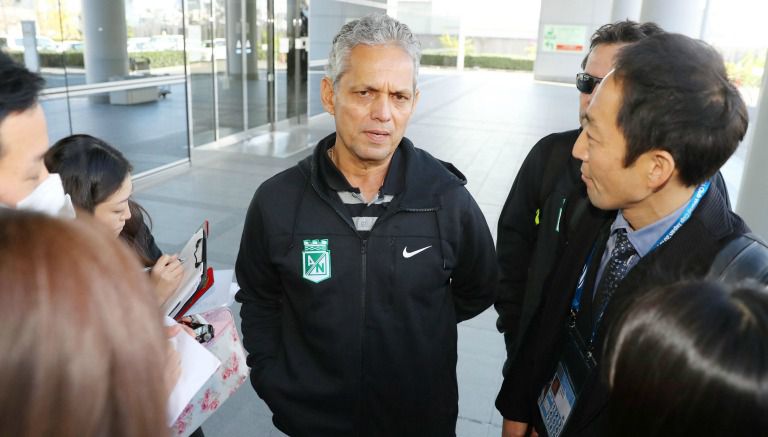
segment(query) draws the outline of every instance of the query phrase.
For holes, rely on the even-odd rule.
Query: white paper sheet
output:
[[[203,238],[204,234],[203,227],[200,227],[192,236],[180,252],[178,257],[184,260],[183,267],[184,272],[180,285],[174,293],[166,302],[162,309],[166,315],[173,316],[192,295],[199,286],[203,272],[203,267],[202,263],[196,266],[196,261],[202,259],[202,243],[197,243]]]
[[[184,331],[169,340],[181,357],[181,374],[171,393],[168,402],[167,421],[168,427],[172,426],[194,396],[206,382],[215,372],[222,363],[203,346]],[[166,326],[171,326],[177,323],[172,319],[166,316],[165,321]]]

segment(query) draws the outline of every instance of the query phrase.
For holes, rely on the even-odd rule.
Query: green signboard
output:
[[[544,25],[544,30],[542,44],[542,51],[547,52],[565,52],[577,53],[585,51],[586,41],[586,26],[572,25]]]

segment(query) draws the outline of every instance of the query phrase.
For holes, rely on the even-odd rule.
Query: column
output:
[[[95,83],[108,81],[113,77],[127,76],[128,71],[127,34],[124,0],[83,0],[82,7],[85,47],[84,57],[86,70],[86,83]]]
[[[690,0],[680,1],[658,0],[643,0],[640,16],[640,21],[644,22],[649,21],[655,22],[668,32],[680,33],[693,38],[701,38],[705,20],[705,11],[707,6],[708,0]]]
[[[226,59],[227,71],[228,75],[237,75],[239,76],[243,74],[243,50],[244,50],[242,38],[243,23],[242,4],[240,0],[227,0],[224,2],[225,18],[226,51],[227,55]]]
[[[639,21],[640,19],[641,11],[643,0],[614,0],[612,8],[611,19],[612,22],[623,21],[628,19],[634,21]]]
[[[768,193],[768,172],[765,171],[765,167],[768,162],[768,69],[763,75],[763,79],[756,117],[751,122],[753,126],[753,133],[750,150],[747,155],[740,187],[736,211],[747,223],[754,232],[764,238],[768,239]]]
[[[539,32],[536,59],[534,63],[534,76],[536,80],[554,81],[573,84],[575,75],[581,70],[580,65],[588,51],[590,35],[599,27],[611,21],[612,5],[612,0],[582,0],[577,2],[570,0],[541,0],[541,5],[539,21]]]
[[[465,61],[465,50],[466,32],[464,15],[463,10],[459,17],[458,41],[457,60],[457,71],[464,71]]]
[[[398,4],[399,0],[387,0],[387,15],[396,19],[397,19],[398,15]]]

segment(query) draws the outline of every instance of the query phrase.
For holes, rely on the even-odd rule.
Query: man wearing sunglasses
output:
[[[601,435],[609,394],[604,379],[600,379],[601,363],[609,351],[602,350],[606,334],[630,304],[652,289],[683,279],[704,277],[722,249],[749,231],[743,221],[730,211],[716,175],[744,137],[748,122],[746,107],[737,89],[728,80],[722,57],[708,44],[682,35],[661,32],[617,51],[614,66],[593,94],[571,154],[580,161],[580,176],[586,187],[568,194],[561,230],[566,233],[557,265],[547,280],[546,293],[505,379],[495,405],[505,418],[503,436],[523,436],[531,422],[542,437],[576,437]],[[737,280],[751,275],[746,270],[733,276]]]
[[[500,270],[500,279],[495,306],[498,313],[497,327],[504,335],[507,352],[504,374],[517,353],[518,347],[540,302],[544,280],[555,266],[558,243],[560,236],[559,227],[566,197],[576,186],[584,186],[580,179],[580,161],[571,156],[571,151],[581,129],[551,134],[543,138],[532,148],[518,173],[505,204],[498,223],[497,253]],[[577,75],[577,88],[580,92],[579,109],[579,122],[583,118],[596,86],[611,69],[617,51],[623,46],[664,31],[654,23],[638,23],[627,20],[602,26],[592,35],[589,52],[582,62],[583,72]]]

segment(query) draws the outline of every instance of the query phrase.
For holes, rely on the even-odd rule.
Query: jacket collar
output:
[[[402,181],[386,181],[392,182],[392,186],[399,189],[394,201],[402,209],[439,209],[441,205],[440,196],[451,188],[466,185],[466,179],[462,173],[451,164],[438,160],[425,151],[415,148],[410,140],[404,137],[398,146],[400,162],[397,164],[402,166],[402,172],[394,172],[402,174]],[[315,189],[329,198],[334,190],[332,184],[338,183],[329,180],[324,162],[327,150],[335,144],[336,133],[334,132],[321,140],[314,149],[313,154],[300,162],[298,166],[301,171],[310,181]]]

